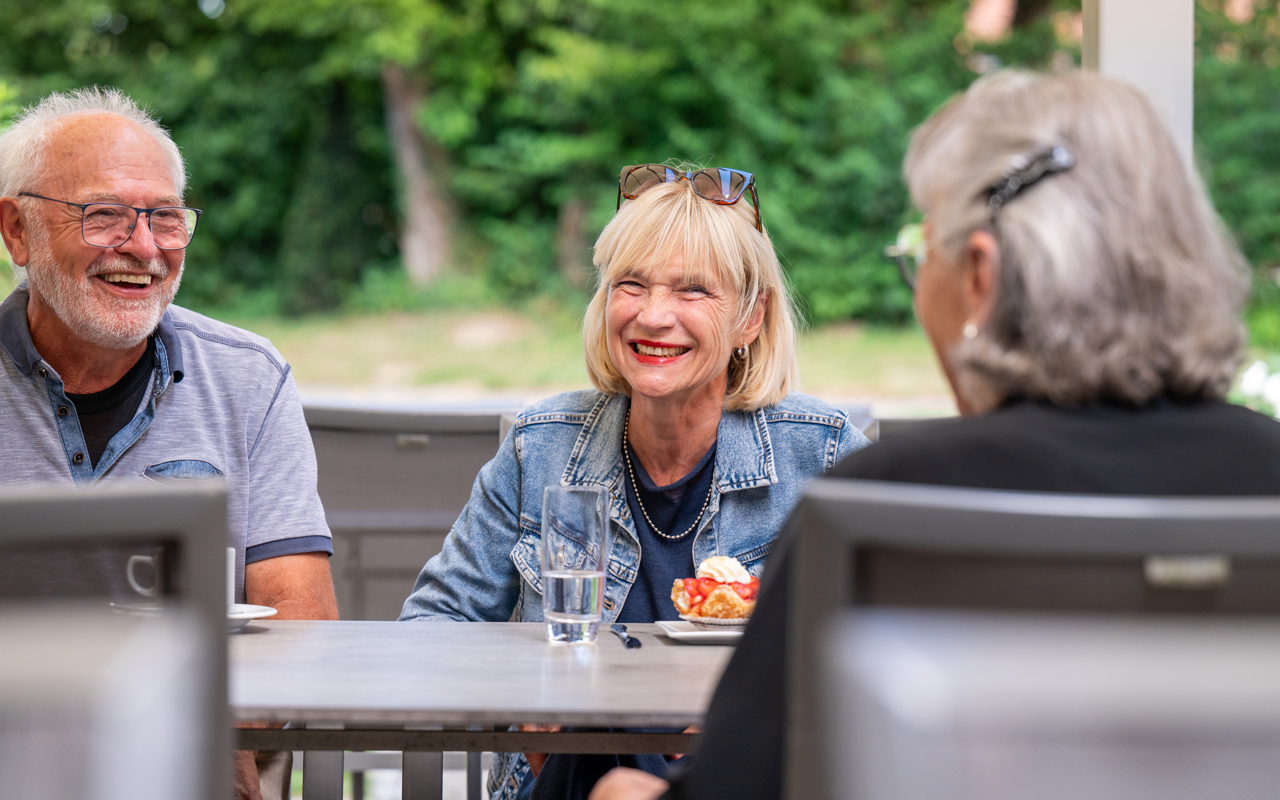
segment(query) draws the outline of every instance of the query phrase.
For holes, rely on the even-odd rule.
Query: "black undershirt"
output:
[[[714,473],[714,444],[688,474],[671,484],[659,487],[653,482],[629,443],[624,443],[633,466],[636,483],[632,483],[630,475],[624,477],[628,504],[631,510],[641,547],[641,563],[639,573],[619,613],[618,622],[650,623],[659,620],[676,620],[679,616],[670,597],[674,579],[694,577],[692,548],[695,532],[688,530],[702,520]],[[649,525],[642,509],[664,533],[681,538],[673,540],[658,536]]]
[[[67,397],[76,410],[91,466],[95,466],[112,438],[133,419],[145,393],[155,357],[154,337],[148,337],[146,349],[141,357],[118,382],[102,391],[88,394],[75,394],[67,393]]]
[[[1280,496],[1280,422],[1244,408],[1219,402],[1184,402],[1163,397],[1143,408],[1106,404],[1063,409],[1041,401],[1015,401],[986,416],[921,423],[915,430],[851,454],[828,474],[837,477],[984,489],[1157,496]],[[705,800],[727,797],[737,800],[774,800],[782,795],[785,707],[786,606],[788,598],[790,537],[783,535],[772,553],[752,619],[720,681],[708,711],[700,749],[663,797],[678,800]]]

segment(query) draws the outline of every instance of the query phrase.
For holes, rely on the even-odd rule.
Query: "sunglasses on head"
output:
[[[662,183],[688,180],[695,194],[711,202],[721,205],[733,205],[749,190],[755,211],[757,230],[762,232],[762,227],[754,176],[750,173],[724,168],[713,168],[685,171],[659,164],[643,164],[624,167],[620,174],[617,206],[619,210],[623,199],[634,200],[646,190]]]

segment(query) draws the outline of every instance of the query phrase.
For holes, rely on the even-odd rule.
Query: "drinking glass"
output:
[[[602,607],[608,551],[608,517],[605,491],[600,487],[548,486],[544,492],[541,537],[541,572],[543,584],[543,607],[548,639],[551,643],[590,644],[595,642],[602,619]]]

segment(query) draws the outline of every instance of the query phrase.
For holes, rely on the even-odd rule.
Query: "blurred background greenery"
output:
[[[180,303],[242,320],[336,311],[378,314],[427,308],[578,308],[589,287],[590,243],[614,212],[616,175],[623,164],[677,159],[741,168],[756,173],[763,215],[810,322],[901,323],[910,317],[910,298],[881,252],[910,211],[899,168],[909,131],[939,105],[983,73],[1007,64],[1044,70],[1073,68],[1079,61],[1079,0],[1019,0],[1005,30],[985,39],[965,22],[974,0],[191,0],[8,0],[0,6],[0,120],[52,90],[95,84],[116,85],[153,110],[174,133],[191,170],[188,202],[206,211],[190,251]],[[1280,180],[1280,23],[1275,0],[1197,0],[1196,155],[1221,214],[1254,265],[1256,278],[1250,318],[1255,344],[1280,348]]]

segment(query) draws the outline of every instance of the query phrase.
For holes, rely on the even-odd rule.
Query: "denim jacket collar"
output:
[[[778,481],[773,452],[764,412],[758,409],[754,412],[724,412],[718,425],[715,480],[720,493],[772,485]],[[576,441],[561,482],[565,485],[594,484],[611,487],[619,480],[623,466],[621,448],[623,430],[630,401],[624,394],[611,397],[602,395],[591,410]]]

